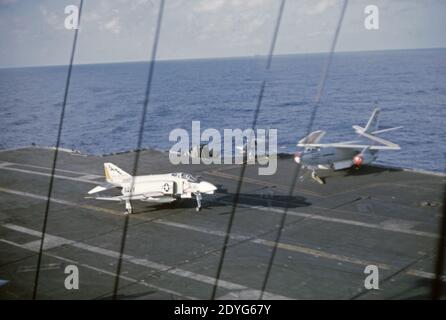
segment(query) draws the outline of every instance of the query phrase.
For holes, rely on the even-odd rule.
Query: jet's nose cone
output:
[[[205,193],[210,194],[214,193],[215,190],[217,190],[217,187],[209,182],[203,181],[198,184],[198,188],[200,193]]]

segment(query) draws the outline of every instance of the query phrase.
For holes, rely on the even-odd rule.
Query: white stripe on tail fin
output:
[[[125,182],[127,181],[128,182],[131,177],[131,175],[126,172],[115,165],[111,163],[104,163],[104,170],[107,183],[108,182],[115,185],[120,185]]]

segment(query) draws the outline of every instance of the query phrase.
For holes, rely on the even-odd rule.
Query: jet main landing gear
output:
[[[323,179],[317,175],[315,171],[313,170],[311,173],[311,175],[312,179],[319,183],[319,184],[323,184],[325,183]]]
[[[126,200],[125,203],[125,210],[124,214],[127,215],[132,213],[132,208],[130,200]]]

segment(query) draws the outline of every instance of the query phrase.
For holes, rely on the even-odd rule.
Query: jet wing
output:
[[[106,182],[102,184],[97,186],[89,191],[88,190],[88,194],[92,194],[107,190],[112,189],[118,186],[115,185],[107,182]]]
[[[88,197],[96,200],[115,201],[137,200],[150,200],[151,198],[156,199],[154,198],[160,197],[164,195],[162,192],[149,192],[147,193],[142,194],[127,196],[121,195],[121,196],[101,197]]]
[[[328,146],[332,144],[333,143],[325,143],[323,144],[315,142],[308,143],[304,142],[303,143],[301,139],[297,145],[297,146],[304,147],[309,147],[311,148],[312,146],[321,145]],[[336,144],[345,145],[349,144],[347,145],[357,144],[361,142],[362,141],[356,140],[352,141],[348,141],[336,142]]]
[[[316,148],[331,147],[343,149],[343,148],[348,149],[362,149],[367,148],[370,150],[398,150],[401,148],[397,145],[393,146],[389,146],[367,145],[356,144],[340,143],[328,143],[326,144],[298,144],[298,146],[300,146],[312,148]]]
[[[387,132],[400,129],[404,127],[402,126],[398,126],[400,127],[393,127],[389,128],[381,129],[377,131],[372,132],[373,135],[385,132]]]
[[[310,134],[299,141],[299,145],[300,144],[317,143],[323,138],[326,133],[325,131],[319,130],[311,133]]]
[[[374,135],[386,132],[397,130],[403,128],[403,126],[399,126],[397,127],[393,127],[385,128],[371,132],[372,135]],[[365,128],[362,127],[357,125],[354,125],[352,126],[358,134],[361,134],[365,132]]]
[[[400,149],[398,145],[389,141],[369,133],[363,132],[356,128],[356,126],[353,126],[358,134],[359,134],[369,139],[382,144],[386,146],[391,147],[394,149]]]

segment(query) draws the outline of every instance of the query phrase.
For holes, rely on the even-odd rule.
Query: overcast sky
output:
[[[276,0],[166,0],[158,55],[158,59],[177,59],[263,55],[267,53],[280,1]],[[350,0],[336,51],[348,51],[414,48],[446,47],[446,0]],[[78,46],[74,63],[100,63],[147,60],[149,56],[159,7],[159,0],[84,0]],[[68,63],[74,32],[64,28],[65,15],[64,10],[67,5],[78,5],[78,0],[0,0],[0,67],[39,65],[55,65]],[[323,52],[328,51],[341,8],[342,0],[287,0],[276,49],[277,54]],[[369,3],[379,7],[380,30],[366,30],[364,26],[365,8]]]

